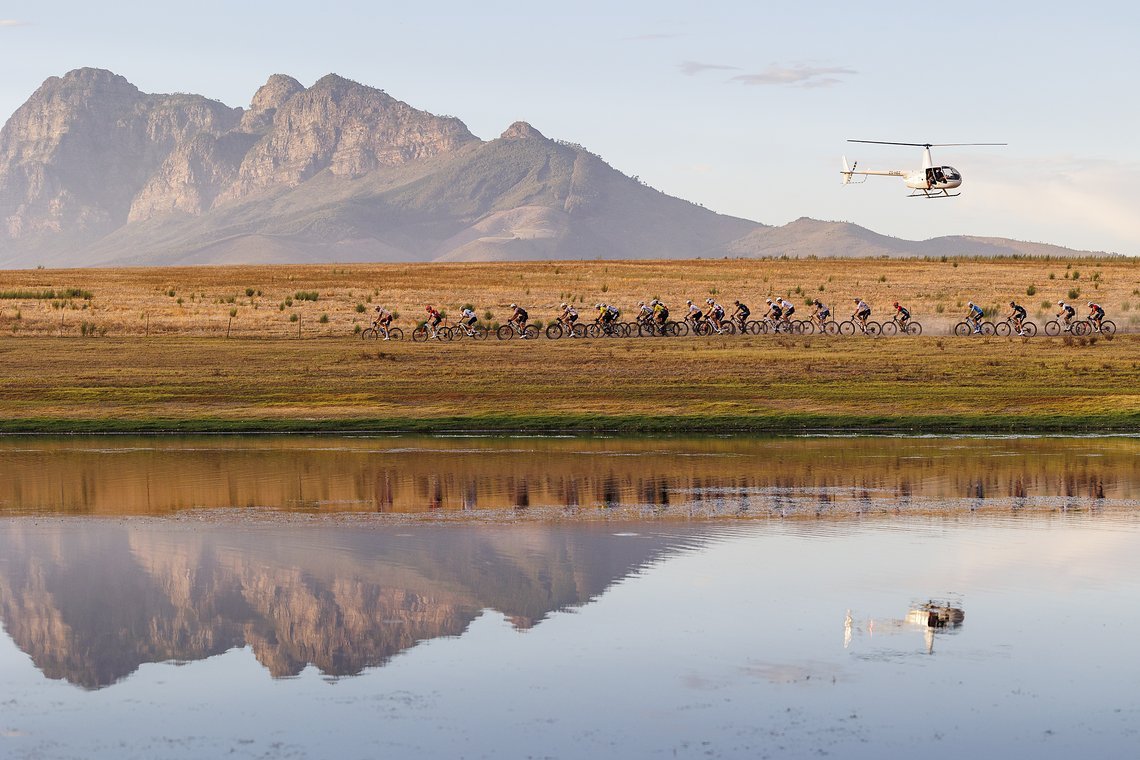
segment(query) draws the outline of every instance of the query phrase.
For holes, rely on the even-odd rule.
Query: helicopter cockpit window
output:
[[[943,173],[943,169],[940,167],[933,167],[932,171],[933,177],[935,182],[941,182],[945,181]]]
[[[947,167],[942,167],[946,181],[961,180],[961,175],[952,167]]]

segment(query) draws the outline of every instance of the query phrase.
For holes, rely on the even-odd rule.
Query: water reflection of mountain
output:
[[[677,541],[658,535],[615,535],[603,526],[417,526],[413,532],[332,526],[131,524],[94,520],[35,525],[22,519],[0,523],[0,613],[5,630],[45,675],[93,689],[112,684],[147,662],[202,659],[245,644],[275,677],[294,675],[311,663],[327,674],[348,675],[380,664],[424,639],[458,635],[486,608],[502,612],[519,628],[530,627],[555,610],[583,604],[615,582],[677,546]]]
[[[588,439],[230,438],[78,439],[55,441],[40,439],[0,439],[0,509],[96,514],[159,514],[195,507],[262,507],[293,510],[410,512],[542,506],[678,505],[732,500],[750,511],[783,511],[785,498],[817,500],[825,510],[839,506],[893,508],[910,500],[1071,498],[1140,500],[1140,441],[1133,439],[914,439],[900,438],[592,440]]]

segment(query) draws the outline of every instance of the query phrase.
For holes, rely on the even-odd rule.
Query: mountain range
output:
[[[233,108],[197,94],[145,94],[123,77],[106,70],[85,68],[47,79],[0,130],[0,268],[275,263],[804,256],[1011,255],[1072,255],[1070,249],[996,238],[948,237],[916,242],[879,235],[852,224],[801,219],[778,228],[717,213],[660,192],[619,171],[581,146],[549,139],[524,121],[510,125],[496,140],[480,140],[458,119],[423,112],[379,90],[330,74],[307,88],[291,76],[274,75],[255,93],[248,108]]]

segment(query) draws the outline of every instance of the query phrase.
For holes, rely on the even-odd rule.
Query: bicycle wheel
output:
[[[561,323],[552,323],[546,327],[545,333],[547,338],[553,340],[560,339],[563,335],[563,329]]]
[[[922,326],[920,323],[913,321],[908,321],[906,328],[906,335],[918,337],[922,332]]]
[[[687,335],[687,326],[681,323],[671,320],[666,322],[664,329],[664,334],[670,337],[681,337]]]
[[[898,330],[898,326],[896,322],[892,320],[892,321],[882,323],[881,332],[884,336],[893,336],[897,334]]]
[[[1007,321],[995,324],[995,334],[1002,337],[1010,335],[1012,331],[1011,324]]]
[[[873,337],[876,337],[882,334],[882,326],[880,323],[872,321],[868,321],[866,325],[866,330],[867,334]]]
[[[637,326],[637,335],[640,337],[654,337],[657,333],[656,327],[653,323],[643,322]]]
[[[571,328],[571,332],[574,337],[581,338],[585,337],[586,333],[586,328],[584,324],[578,323],[574,323]]]
[[[366,328],[361,332],[361,336],[362,340],[374,340],[378,338],[378,332],[376,329],[369,327],[371,328]]]
[[[430,336],[430,331],[427,325],[421,325],[415,328],[412,333],[412,340],[415,342],[425,342]]]
[[[733,335],[737,333],[736,326],[731,322],[722,322],[721,327],[721,333],[728,335]]]
[[[981,333],[985,336],[990,336],[994,335],[995,331],[995,325],[991,322],[983,322],[981,325]]]
[[[1061,327],[1059,322],[1055,320],[1050,320],[1045,325],[1045,333],[1049,336],[1055,336],[1059,335],[1061,331]]]
[[[1027,337],[1032,337],[1036,335],[1038,331],[1037,325],[1032,322],[1022,322],[1022,333]]]
[[[591,323],[585,326],[585,336],[589,338],[595,338],[600,337],[602,333],[600,325],[596,323]]]
[[[510,325],[503,325],[498,328],[496,333],[498,340],[509,340],[515,337],[515,329]]]
[[[404,333],[402,329],[397,327],[393,327],[388,329],[388,336],[390,340],[403,340],[404,336]]]
[[[1090,323],[1086,321],[1080,321],[1072,323],[1072,333],[1077,336],[1081,336],[1089,334],[1092,328]]]
[[[826,322],[823,326],[823,332],[829,336],[834,336],[839,334],[840,330],[840,326],[835,320]]]
[[[953,335],[960,337],[964,337],[969,336],[972,332],[970,325],[965,322],[958,322],[953,329]]]
[[[839,323],[838,330],[840,334],[848,336],[854,335],[856,328],[854,322],[848,320]]]
[[[1101,323],[1101,332],[1106,335],[1110,336],[1115,335],[1116,331],[1116,327],[1115,323],[1109,320],[1106,320]]]
[[[527,325],[524,329],[524,336],[526,339],[533,340],[538,338],[539,334],[539,328],[533,325]]]

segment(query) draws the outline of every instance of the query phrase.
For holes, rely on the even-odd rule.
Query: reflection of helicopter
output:
[[[930,154],[930,147],[971,146],[1002,146],[1006,143],[981,143],[923,144],[864,140],[847,140],[851,142],[919,147],[923,148],[923,161],[921,170],[908,171],[904,170],[856,170],[857,161],[849,167],[845,156],[843,160],[843,184],[850,184],[854,175],[865,176],[856,184],[865,182],[865,177],[870,175],[903,177],[907,187],[913,190],[909,197],[924,197],[928,198],[955,197],[961,193],[949,193],[950,189],[958,188],[962,182],[962,175],[951,166],[934,166]]]
[[[866,625],[866,633],[871,637],[877,632],[881,634],[895,631],[920,629],[923,633],[926,652],[932,655],[935,633],[951,633],[961,627],[964,621],[964,612],[956,601],[930,601],[912,604],[905,619],[870,619]],[[853,635],[856,630],[855,620],[848,609],[845,619],[844,628],[844,649],[848,648],[852,642]]]

